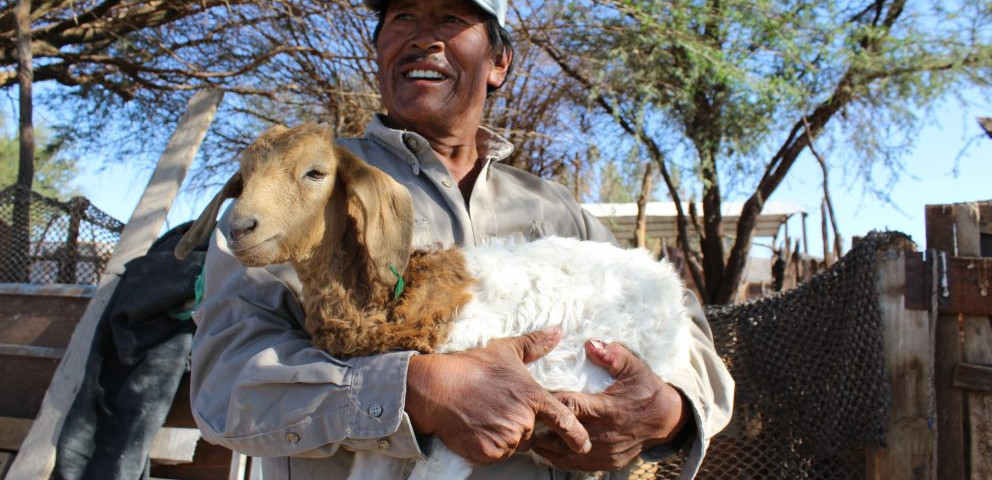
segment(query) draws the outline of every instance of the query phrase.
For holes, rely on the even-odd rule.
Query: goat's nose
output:
[[[229,234],[232,239],[237,240],[251,233],[257,227],[257,220],[252,217],[247,218],[242,218],[234,219],[231,221]]]

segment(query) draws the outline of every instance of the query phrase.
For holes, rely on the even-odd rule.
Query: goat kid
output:
[[[227,234],[232,253],[248,267],[291,262],[303,284],[305,326],[315,346],[337,356],[355,356],[410,349],[426,353],[454,352],[486,345],[492,339],[520,335],[557,326],[562,333],[558,347],[528,367],[537,382],[549,390],[600,392],[613,382],[607,373],[586,360],[583,344],[588,339],[620,342],[647,362],[660,378],[689,367],[689,319],[683,304],[684,286],[669,263],[654,261],[646,251],[621,249],[609,244],[551,237],[528,243],[495,242],[489,246],[410,252],[414,209],[407,190],[390,177],[337,146],[326,126],[306,124],[292,128],[272,127],[242,153],[240,169],[205,210],[176,251],[180,256],[213,230],[218,209],[226,198],[236,197]],[[466,479],[472,466],[436,439],[429,459],[417,462],[409,478],[417,480]],[[358,450],[350,478],[354,480],[401,478],[407,466],[405,461]]]

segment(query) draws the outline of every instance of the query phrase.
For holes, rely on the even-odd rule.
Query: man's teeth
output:
[[[438,72],[429,70],[417,69],[418,70],[413,70],[407,73],[405,77],[412,79],[445,79],[444,75]]]

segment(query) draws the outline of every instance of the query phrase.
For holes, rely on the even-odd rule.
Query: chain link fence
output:
[[[876,253],[886,247],[912,245],[908,237],[898,232],[871,232],[834,266],[799,286],[778,295],[743,304],[706,308],[717,348],[737,383],[733,421],[722,433],[714,437],[697,478],[701,480],[857,480],[866,478],[867,448],[883,445],[889,409],[890,393],[884,365],[883,330],[878,302]],[[637,469],[631,479],[677,479],[682,459],[674,458],[659,465],[646,464]]]
[[[74,197],[66,203],[51,199],[21,187],[14,185],[0,191],[0,283],[61,284],[96,284],[119,239],[124,224],[94,207],[84,197]]]

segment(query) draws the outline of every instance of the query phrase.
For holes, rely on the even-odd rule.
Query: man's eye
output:
[[[312,169],[305,174],[306,177],[313,180],[320,180],[326,177],[327,174],[316,169]]]
[[[460,23],[464,23],[462,19],[458,17],[450,15],[445,18],[446,23],[447,22]]]

